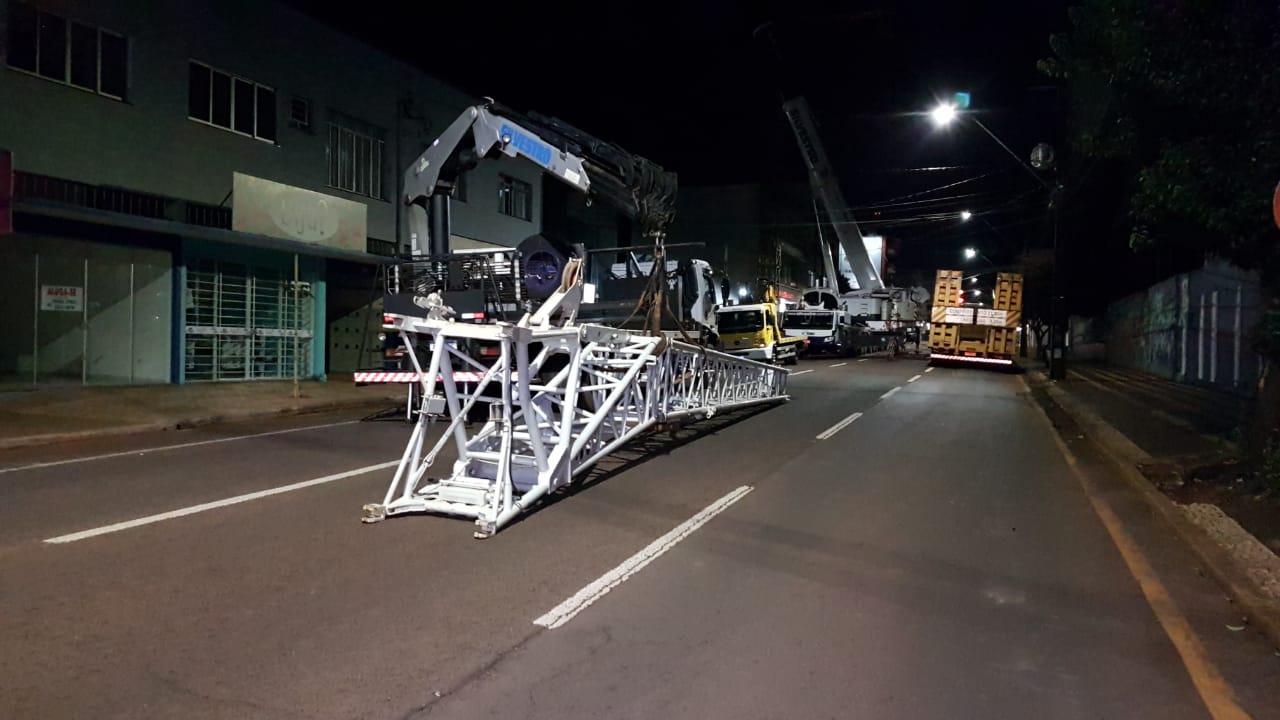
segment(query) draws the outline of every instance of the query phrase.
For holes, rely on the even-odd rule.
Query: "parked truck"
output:
[[[815,288],[804,292],[800,308],[784,311],[782,321],[784,335],[803,338],[806,342],[803,355],[831,354],[841,356],[853,356],[870,349],[877,343],[872,332],[865,324],[856,322],[851,313],[844,309],[835,293],[825,288]]]
[[[1022,305],[1023,276],[1015,273],[999,273],[991,306],[967,304],[962,286],[963,274],[958,270],[938,270],[933,299],[929,339],[931,363],[958,362],[987,365],[1008,366],[1013,364],[1017,348]]]
[[[778,301],[771,287],[766,292],[762,303],[722,307],[716,312],[720,346],[724,352],[760,361],[793,365],[798,363],[800,352],[806,347],[806,339],[802,337],[787,337],[782,330]]]

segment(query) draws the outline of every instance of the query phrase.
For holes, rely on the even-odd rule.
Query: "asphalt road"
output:
[[[585,486],[481,542],[465,520],[419,516],[361,525],[360,506],[382,498],[391,469],[368,470],[274,495],[253,493],[381,465],[397,458],[409,430],[399,422],[358,422],[349,414],[293,418],[0,453],[0,718],[792,718],[1211,717],[1223,696],[1255,718],[1279,715],[1280,659],[1251,633],[1226,632],[1233,611],[1153,518],[1112,498],[1220,683],[1203,684],[1205,668],[1173,636],[1092,507],[1078,473],[1106,473],[1081,446],[1079,467],[1070,467],[1018,376],[967,369],[926,369],[919,360],[809,361],[791,378],[792,402],[773,409],[727,416],[631,447],[602,465]],[[564,624],[548,630],[533,621],[719,499],[745,485],[752,490]],[[245,495],[244,501],[54,545],[48,539]],[[817,437],[854,413],[863,414],[823,440]]]

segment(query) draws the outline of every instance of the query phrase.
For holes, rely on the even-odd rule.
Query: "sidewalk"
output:
[[[1255,497],[1238,492],[1235,442],[1248,400],[1215,390],[1182,384],[1138,371],[1097,364],[1072,364],[1064,381],[1050,381],[1039,363],[1022,359],[1030,384],[1065,412],[1120,468],[1122,474],[1158,514],[1165,516],[1207,568],[1273,640],[1280,646],[1280,525],[1280,502],[1273,497]]]
[[[0,448],[42,444],[96,436],[180,428],[226,421],[352,407],[391,407],[404,402],[404,385],[354,386],[349,375],[336,375],[326,382],[308,381],[299,383],[300,397],[293,397],[293,381],[283,381],[113,387],[59,387],[0,393]]]
[[[1246,409],[1247,399],[1216,390],[1172,381],[1139,371],[1103,365],[1076,363],[1068,366],[1068,378],[1057,385],[1089,405],[1112,425],[1118,428],[1147,454],[1157,458],[1209,455],[1225,450],[1231,453]]]

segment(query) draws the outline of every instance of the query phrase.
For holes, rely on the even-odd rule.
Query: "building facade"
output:
[[[793,301],[804,288],[811,286],[822,267],[816,230],[803,186],[798,191],[781,183],[681,187],[678,199],[678,209],[669,236],[671,243],[703,243],[702,257],[724,271],[736,292],[756,293],[759,281],[774,282],[784,300]]]
[[[152,383],[321,377],[364,365],[376,268],[382,257],[408,245],[401,189],[403,170],[474,98],[282,4],[239,0],[148,3],[144,12],[127,0],[0,0],[0,150],[8,151],[13,171],[12,232],[0,237],[0,313],[0,384]],[[536,168],[514,163],[485,163],[467,175],[452,208],[454,247],[513,246],[541,229],[541,185]]]

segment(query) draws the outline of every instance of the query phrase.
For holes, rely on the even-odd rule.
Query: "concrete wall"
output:
[[[129,52],[129,89],[125,103],[0,66],[0,146],[14,151],[17,170],[218,204],[230,193],[233,171],[364,202],[368,207],[369,235],[380,240],[396,239],[399,182],[403,171],[473,98],[281,4],[248,0],[197,0],[140,4],[126,0],[48,0],[38,3],[43,10],[127,35]],[[539,172],[527,163],[488,162],[470,174],[467,203],[454,203],[455,234],[512,246],[535,231],[540,221]],[[195,60],[275,89],[277,141],[271,144],[188,119],[188,60]],[[373,199],[328,187],[327,124],[335,111],[385,130],[384,200]],[[532,183],[534,190],[532,223],[496,213],[499,171]],[[312,129],[302,130],[289,127],[289,100],[296,94],[311,102]],[[7,42],[7,2],[0,2],[0,43]]]
[[[1261,368],[1260,358],[1251,350],[1251,339],[1262,316],[1261,292],[1256,275],[1212,259],[1201,269],[1167,279],[1145,290],[1122,299],[1109,306],[1103,322],[1107,361],[1114,364],[1139,369],[1172,379],[1214,386],[1223,389],[1247,392],[1253,388]]]

